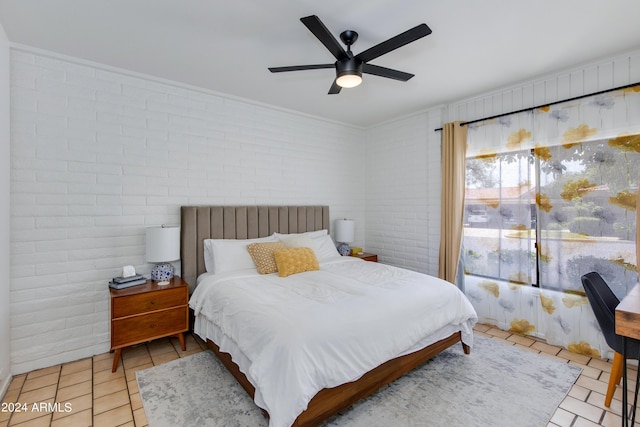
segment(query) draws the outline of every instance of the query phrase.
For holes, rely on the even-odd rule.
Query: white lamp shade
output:
[[[335,227],[336,228],[335,235],[336,241],[342,243],[349,243],[355,241],[355,221],[348,219],[342,219],[336,220]]]
[[[180,259],[180,227],[159,226],[157,227],[151,227],[146,229],[146,258],[147,262],[160,263],[174,261]]]

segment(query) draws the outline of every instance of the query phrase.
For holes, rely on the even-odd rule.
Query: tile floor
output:
[[[38,370],[14,377],[2,402],[28,402],[27,412],[0,412],[0,427],[13,426],[31,427],[42,426],[62,426],[66,427],[85,426],[146,426],[147,422],[138,391],[135,375],[136,371],[199,352],[207,347],[199,338],[187,335],[187,352],[182,352],[176,338],[159,340],[125,349],[117,371],[112,373],[112,353],[106,353],[77,361]],[[608,361],[571,353],[562,348],[548,345],[544,341],[500,330],[487,325],[476,325],[476,332],[480,334],[557,358],[582,367],[583,371],[568,395],[559,406],[552,418],[549,427],[621,426],[621,386],[617,390],[610,409],[603,406],[611,365]],[[37,410],[33,410],[32,402],[52,404]],[[635,379],[636,367],[632,367],[628,378]],[[629,387],[633,390],[633,380]],[[56,408],[56,402],[61,404]]]

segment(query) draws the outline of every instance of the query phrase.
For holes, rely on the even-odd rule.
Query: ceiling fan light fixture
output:
[[[362,78],[360,75],[353,73],[355,74],[345,74],[337,78],[336,82],[340,87],[345,88],[352,88],[357,86],[362,83]]]
[[[343,88],[352,88],[358,86],[362,81],[362,76],[363,62],[353,57],[342,61],[336,62],[336,84]]]
[[[352,88],[361,84],[363,72],[386,78],[402,81],[407,81],[412,78],[413,74],[371,64],[368,62],[428,35],[433,31],[423,23],[365,50],[354,56],[350,48],[358,38],[358,32],[351,30],[343,31],[340,35],[340,39],[346,46],[346,51],[316,15],[312,15],[299,19],[327,49],[337,61],[333,63],[271,67],[267,68],[273,73],[335,68],[336,76],[328,92],[329,96],[339,94],[342,88]]]

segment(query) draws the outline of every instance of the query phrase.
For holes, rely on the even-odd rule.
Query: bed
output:
[[[469,353],[473,340],[473,326],[478,319],[472,306],[457,288],[430,276],[347,257],[334,256],[315,245],[320,269],[282,278],[277,273],[263,274],[239,268],[211,273],[210,242],[221,245],[216,254],[228,257],[230,262],[241,257],[235,252],[236,242],[295,236],[300,240],[312,235],[314,244],[327,241],[330,219],[328,206],[182,206],[181,211],[181,263],[183,279],[189,283],[192,292],[191,305],[195,312],[194,329],[270,419],[270,426],[314,426],[403,375],[452,345],[461,342],[465,353]],[[402,297],[400,289],[419,287],[429,318],[404,308],[418,302],[417,297]],[[391,313],[387,307],[392,295],[404,309]],[[303,362],[294,361],[290,353],[302,354]],[[428,280],[430,286],[417,286],[416,281]],[[328,301],[331,315],[322,314]],[[346,300],[356,302],[356,307],[343,305]],[[355,312],[359,321],[346,321]],[[301,343],[301,349],[285,347]],[[320,324],[326,326],[330,332],[318,329]],[[246,335],[255,341],[245,342]],[[286,310],[278,308],[291,303]]]

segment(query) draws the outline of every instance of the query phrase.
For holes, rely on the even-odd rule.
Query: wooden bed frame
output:
[[[327,206],[182,206],[181,211],[181,258],[182,276],[193,290],[198,275],[204,272],[203,240],[209,238],[230,238],[243,239],[269,236],[274,232],[291,233],[329,229],[329,210]],[[365,374],[359,380],[319,391],[309,403],[307,409],[299,415],[293,425],[297,427],[316,425],[400,377],[461,340],[461,333],[457,332],[446,338],[416,352],[390,360]],[[207,345],[211,349],[249,395],[254,398],[255,388],[232,360],[230,355],[221,351],[215,342],[207,340]],[[462,343],[464,353],[469,355],[470,347]]]

